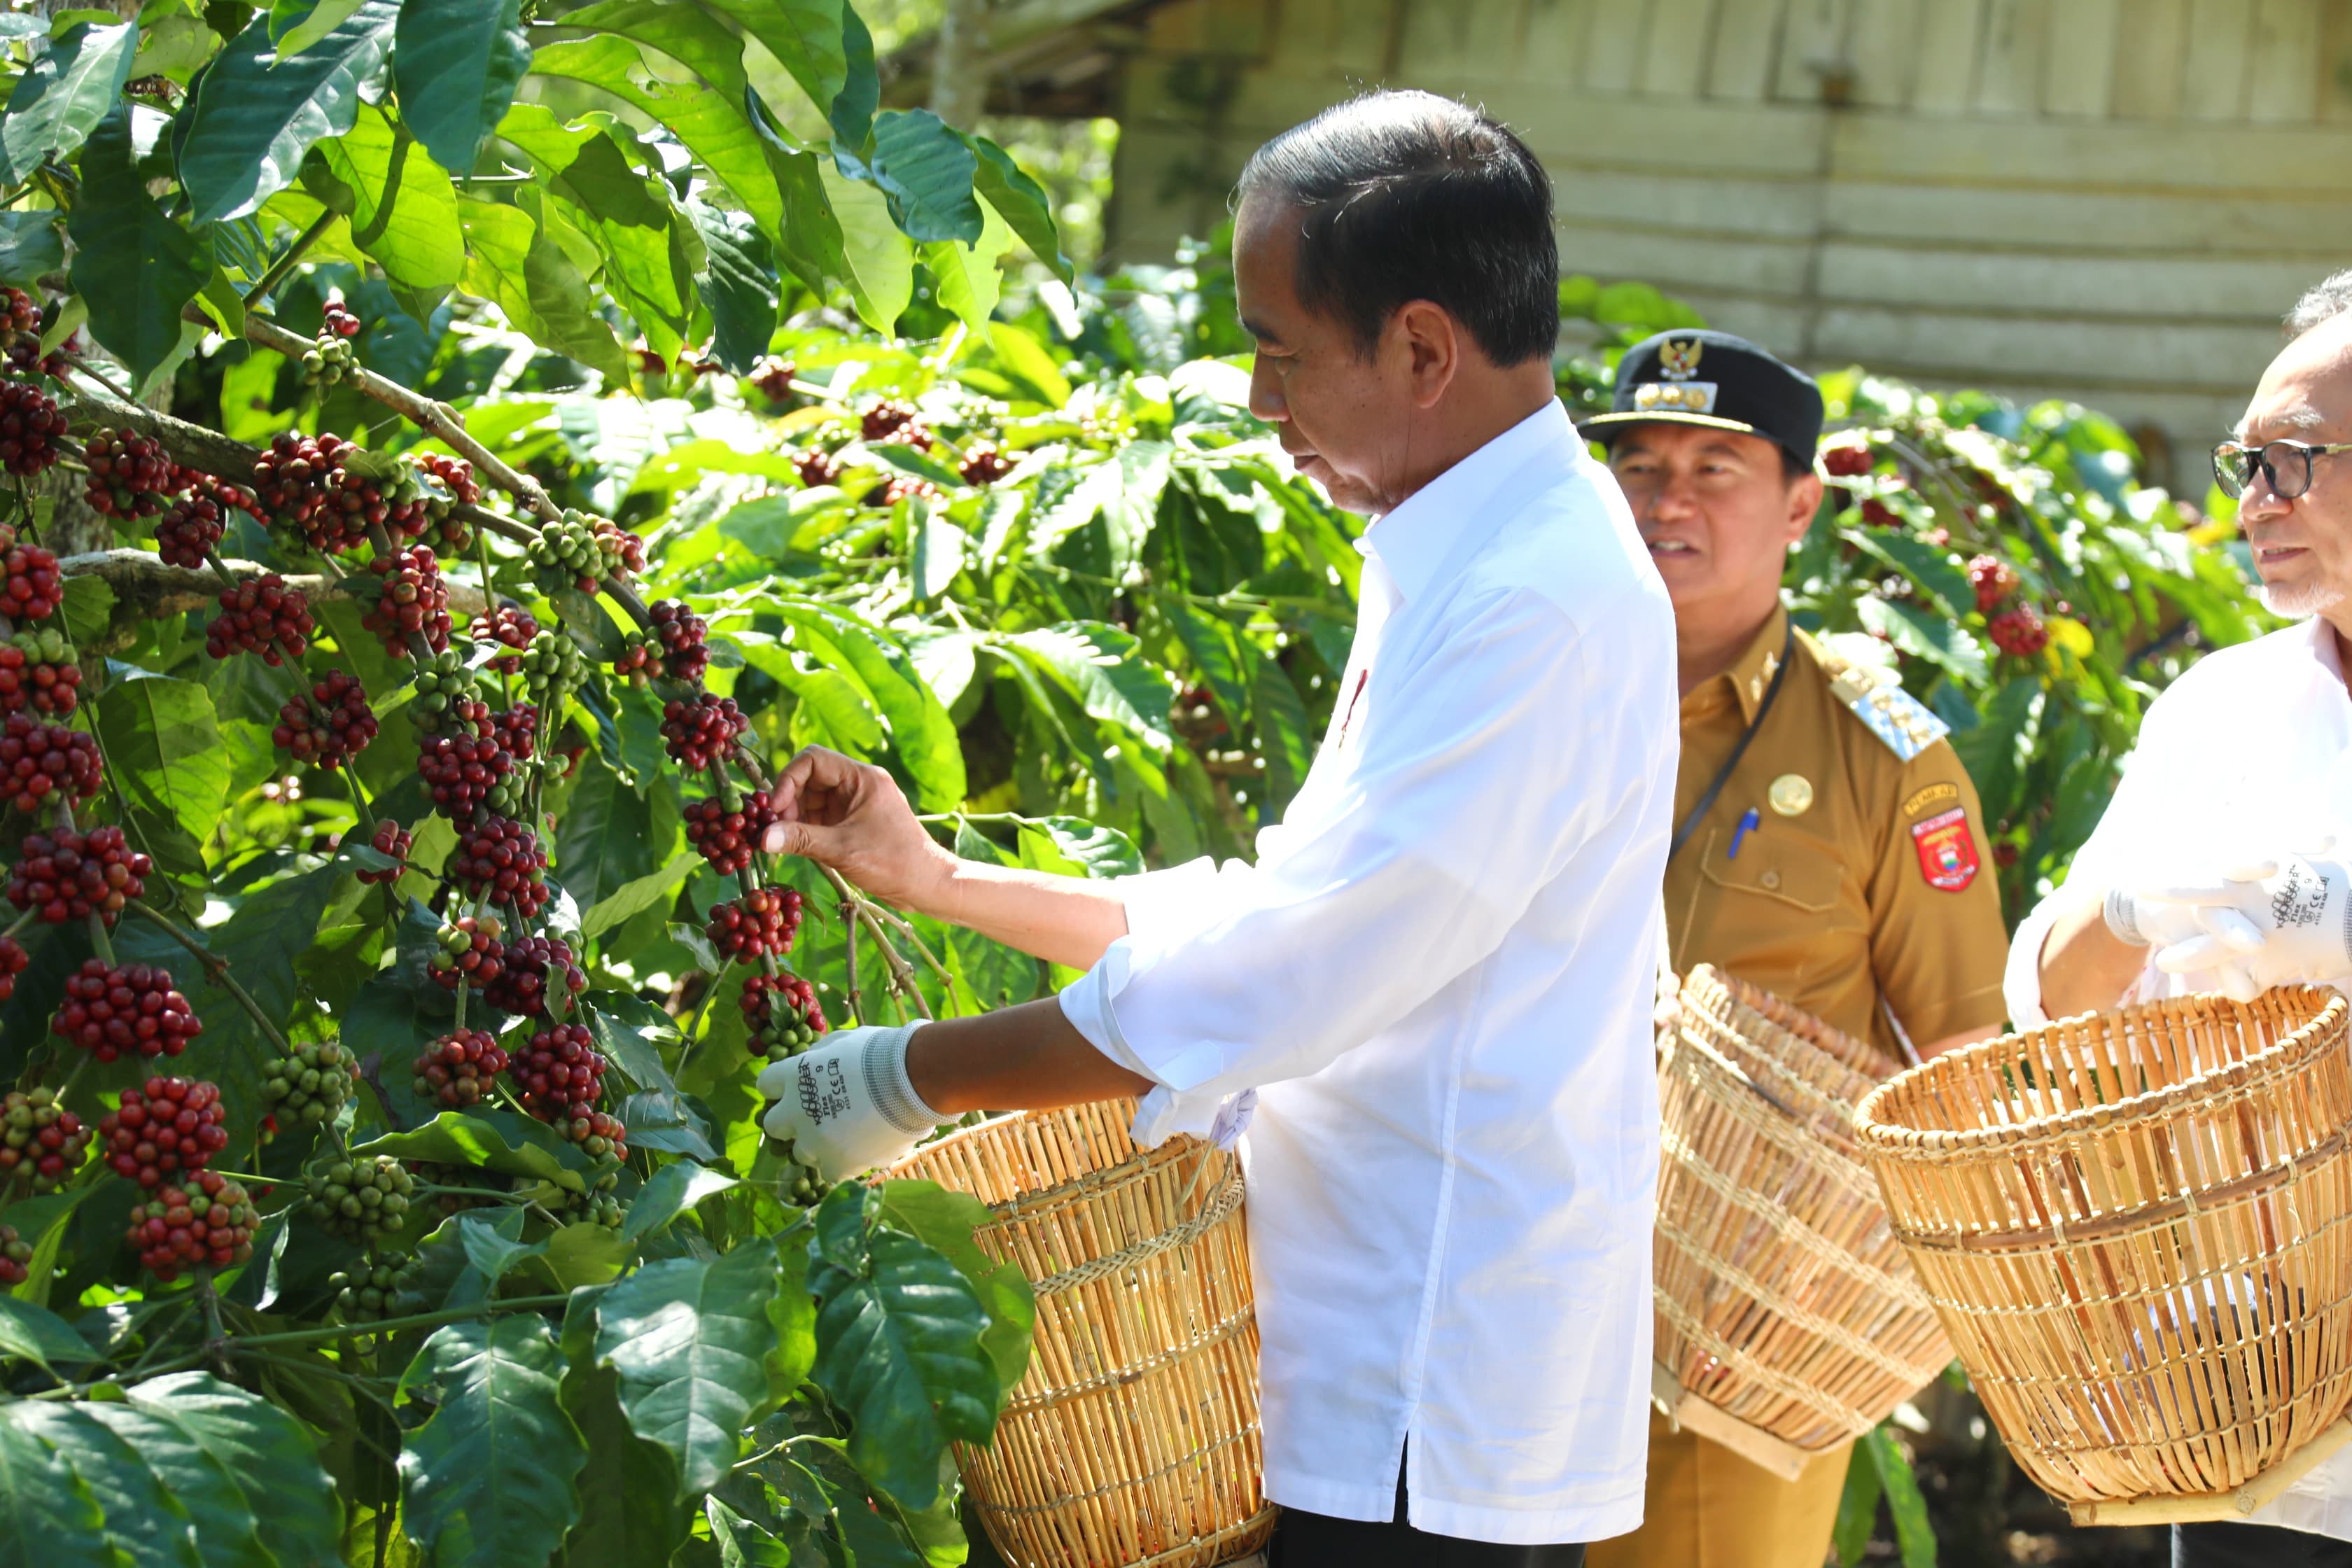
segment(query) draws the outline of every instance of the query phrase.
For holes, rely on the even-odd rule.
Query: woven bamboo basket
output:
[[[2331,991],[2273,990],[2250,1005],[2202,994],[2073,1018],[1954,1052],[1898,1077],[1863,1103],[1856,1127],[1901,1240],[1938,1310],[1990,1415],[2026,1472],[2086,1523],[2238,1517],[2268,1499],[2352,1429],[2336,1425],[2352,1399],[2352,1061],[2347,1058],[2347,1003]]]
[[[1255,1552],[1270,1535],[1276,1513],[1263,1497],[1256,1328],[1238,1164],[1230,1154],[1185,1137],[1143,1152],[1128,1136],[1136,1106],[1130,1100],[1006,1117],[965,1130],[919,1151],[887,1173],[931,1180],[987,1203],[997,1220],[974,1233],[982,1252],[1022,1268],[1037,1295],[1031,1366],[1008,1397],[989,1447],[958,1447],[961,1473],[991,1541],[1013,1568],[1202,1568]]]
[[[1678,1421],[1787,1477],[1874,1426],[1948,1364],[1952,1352],[1928,1299],[1896,1245],[1850,1129],[1853,1110],[1898,1064],[1766,992],[1702,965],[1683,983],[1676,1034],[1659,1067],[1664,1143],[1653,1259],[1659,1391]]]

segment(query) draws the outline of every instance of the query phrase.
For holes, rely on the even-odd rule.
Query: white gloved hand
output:
[[[2332,846],[2323,842],[2315,852],[2244,860],[2228,868],[2215,879],[2165,889],[2158,897],[2168,903],[2194,909],[2200,932],[2171,942],[2155,953],[2154,964],[2167,973],[2215,971],[2224,993],[2240,1001],[2250,1001],[2270,987],[2302,983],[2321,983],[2352,973],[2352,868],[2326,854]]]
[[[2162,948],[2204,932],[2195,905],[2168,901],[2160,893],[2115,888],[2106,892],[2104,908],[2105,922],[2112,934],[2131,946]]]
[[[762,1097],[779,1101],[762,1119],[769,1136],[792,1142],[795,1156],[826,1182],[839,1182],[902,1158],[947,1118],[933,1110],[915,1090],[905,1070],[908,1043],[921,1024],[891,1027],[862,1027],[835,1032],[809,1051],[762,1069],[757,1086]]]

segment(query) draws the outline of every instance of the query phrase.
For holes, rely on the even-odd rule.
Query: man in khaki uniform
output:
[[[1976,793],[1936,717],[1880,670],[1845,661],[1793,627],[1779,596],[1785,559],[1818,510],[1823,488],[1812,467],[1824,409],[1813,382],[1744,341],[1714,331],[1661,333],[1626,353],[1612,412],[1585,422],[1610,457],[1675,607],[1682,699],[1675,844],[1664,883],[1672,963],[1678,974],[1705,963],[1763,988],[1901,1060],[1906,1039],[1924,1056],[1991,1035],[2001,1023],[2005,936]],[[1643,1529],[1590,1548],[1591,1568],[1822,1568],[1851,1451],[1822,1456],[1791,1483],[1654,1414]]]

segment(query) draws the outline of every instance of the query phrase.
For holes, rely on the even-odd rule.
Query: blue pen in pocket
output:
[[[1760,816],[1752,806],[1745,812],[1738,823],[1727,854],[1727,858],[1736,858],[1739,852],[1746,836],[1759,827],[1760,824]]]

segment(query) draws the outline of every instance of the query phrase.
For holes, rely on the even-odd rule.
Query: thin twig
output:
[[[133,900],[128,907],[150,919],[194,956],[215,982],[227,990],[256,1024],[281,1057],[293,1054],[286,1037],[229,971],[228,962],[202,945],[192,934],[142,900]]]
[[[322,209],[318,217],[293,240],[284,253],[270,264],[263,275],[242,297],[242,303],[249,313],[259,300],[267,298],[318,238],[321,237],[339,216],[331,209]],[[298,347],[290,356],[299,360],[302,350]]]

